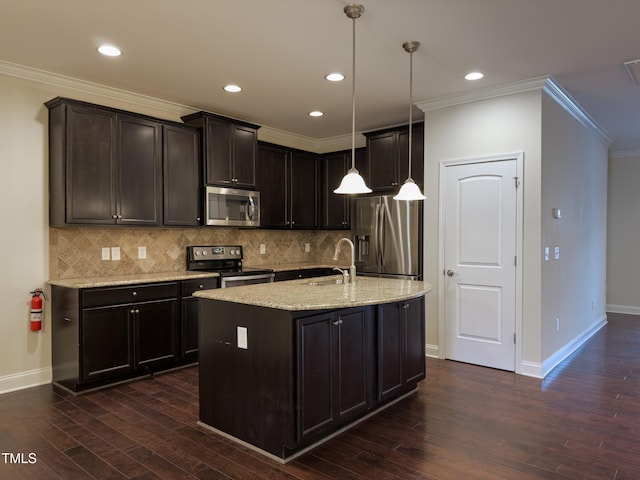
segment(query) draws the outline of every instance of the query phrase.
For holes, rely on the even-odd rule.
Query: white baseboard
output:
[[[606,315],[604,315],[599,319],[590,327],[581,334],[576,337],[554,353],[550,357],[543,361],[542,368],[542,378],[546,377],[551,371],[580,347],[588,340],[607,324],[607,319]]]
[[[438,345],[425,344],[426,352],[426,356],[429,357],[436,358],[440,358],[439,347]]]
[[[606,307],[606,311],[612,313],[627,314],[636,315],[640,315],[640,307],[636,306],[621,305],[617,305],[607,304]]]
[[[525,376],[542,379],[543,375],[542,373],[543,369],[542,364],[534,362],[522,361],[520,367],[520,371],[516,373]]]
[[[51,383],[52,379],[52,368],[48,367],[4,376],[0,378],[0,394],[6,393],[45,384]]]

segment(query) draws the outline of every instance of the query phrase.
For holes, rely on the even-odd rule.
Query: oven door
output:
[[[274,282],[275,273],[261,273],[263,274],[249,275],[225,276],[221,276],[221,288],[226,288],[238,286]]]

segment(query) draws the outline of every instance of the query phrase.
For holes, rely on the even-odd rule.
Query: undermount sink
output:
[[[307,283],[307,285],[312,286],[326,286],[331,285],[342,284],[343,283],[342,278],[337,278],[339,279],[334,279],[318,281],[311,281]]]

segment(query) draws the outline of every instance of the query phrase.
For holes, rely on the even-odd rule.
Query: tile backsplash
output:
[[[290,231],[207,227],[195,228],[94,227],[69,227],[60,228],[49,227],[50,279],[61,279],[178,271],[184,270],[186,263],[186,245],[242,245],[244,250],[244,264],[254,266],[275,266],[287,264],[310,263],[331,264],[335,245],[339,238],[350,235],[347,231]],[[102,260],[102,248],[120,247],[120,260]],[[146,259],[138,259],[138,247],[146,247]],[[340,264],[346,264],[345,248],[343,250]],[[266,254],[260,254],[260,244],[265,244]],[[307,243],[310,248],[309,252],[304,251]]]

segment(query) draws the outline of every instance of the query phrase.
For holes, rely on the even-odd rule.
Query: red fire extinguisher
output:
[[[32,295],[30,311],[30,331],[42,331],[42,325],[43,301],[44,294],[43,289],[38,288],[31,292]]]

